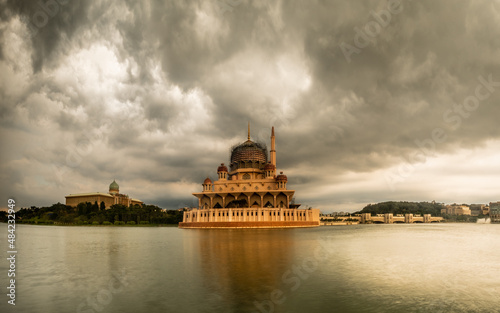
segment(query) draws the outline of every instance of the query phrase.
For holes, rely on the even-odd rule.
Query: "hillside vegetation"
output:
[[[433,216],[441,216],[441,211],[444,207],[444,205],[436,203],[422,202],[412,202],[402,201],[398,202],[394,201],[385,202],[374,204],[370,204],[365,207],[360,211],[355,213],[362,213],[381,214],[386,213],[401,214],[405,214],[409,213],[414,214],[430,214]]]

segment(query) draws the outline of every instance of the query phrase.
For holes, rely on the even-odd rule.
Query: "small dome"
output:
[[[207,177],[204,182],[203,184],[212,184],[212,180],[211,182],[210,178]]]
[[[277,181],[282,181],[286,182],[287,180],[287,176],[282,173],[284,172],[280,172],[280,173],[276,178]]]
[[[271,171],[276,169],[275,165],[274,165],[269,162],[269,163],[266,164],[264,168],[265,171]]]
[[[119,186],[115,181],[115,180],[110,184],[109,189],[110,190],[114,190],[118,191],[119,190]]]
[[[218,167],[217,172],[228,172],[228,170],[226,166],[225,167],[224,163],[220,163],[222,164]]]

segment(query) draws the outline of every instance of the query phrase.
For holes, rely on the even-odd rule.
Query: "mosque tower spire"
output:
[[[275,139],[274,126],[272,127],[271,138],[271,148],[270,152],[271,160],[271,164],[273,164],[276,168],[276,156],[275,143]]]
[[[250,122],[248,122],[248,141],[250,141]]]

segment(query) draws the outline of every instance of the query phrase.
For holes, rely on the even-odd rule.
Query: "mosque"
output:
[[[144,203],[140,200],[131,198],[127,195],[119,193],[119,186],[115,180],[109,185],[109,193],[99,193],[101,192],[90,193],[72,194],[65,196],[66,200],[66,205],[76,207],[80,203],[84,203],[88,202],[93,203],[97,202],[99,206],[103,201],[107,210],[113,205],[116,204],[121,204],[127,206],[127,207],[133,205],[137,204],[141,205]]]
[[[276,154],[274,126],[271,131],[271,140],[270,159],[269,161],[266,144],[255,142],[250,139],[250,126],[249,124],[247,141],[232,147],[229,168],[223,162],[217,169],[218,180],[213,181],[209,178],[204,179],[202,192],[192,193],[198,200],[198,208],[191,209],[184,212],[183,221],[178,226],[182,228],[257,228],[314,227],[320,225],[319,214],[319,209],[299,209],[300,204],[295,204],[293,198],[295,191],[287,188],[288,177],[281,172],[276,176]]]

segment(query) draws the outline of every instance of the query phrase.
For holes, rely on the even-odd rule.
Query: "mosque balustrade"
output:
[[[248,222],[271,221],[308,221],[312,220],[312,216],[310,210],[302,209],[267,208],[266,208],[223,208],[219,209],[192,209],[194,210],[184,212],[183,221],[186,222]]]

